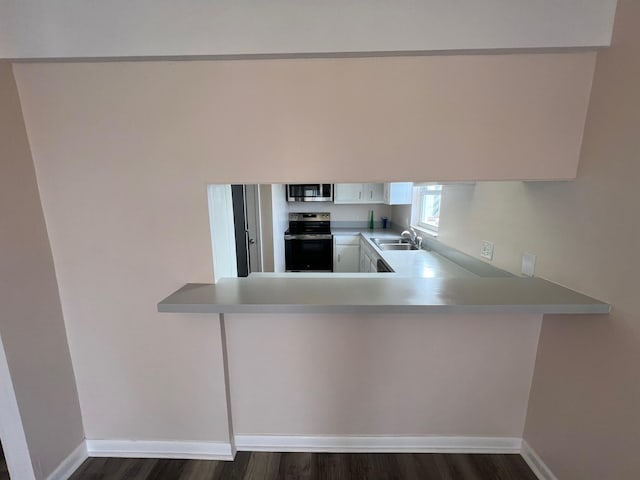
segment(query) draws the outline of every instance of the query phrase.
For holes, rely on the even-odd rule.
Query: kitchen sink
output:
[[[407,243],[384,243],[386,244],[382,244],[378,245],[381,250],[416,250],[419,249],[415,246],[411,244]]]
[[[407,239],[399,237],[395,238],[371,238],[371,239],[375,244],[379,246],[385,244],[410,244],[410,241]]]
[[[382,250],[416,250],[419,249],[408,240],[404,238],[398,238],[384,239],[372,238],[371,240]]]

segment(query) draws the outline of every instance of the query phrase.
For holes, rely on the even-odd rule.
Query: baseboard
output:
[[[190,459],[215,460],[233,460],[234,454],[230,443],[220,442],[150,441],[112,440],[86,440],[87,448],[89,457],[151,458]]]
[[[522,444],[521,455],[539,480],[557,480],[557,478],[530,445],[523,439]]]
[[[346,452],[365,453],[370,452],[395,453],[520,453],[522,440],[516,437],[434,436],[313,436],[247,435],[235,435],[235,443],[237,451],[268,451],[291,452]]]
[[[86,442],[84,441],[73,450],[58,466],[53,472],[46,477],[46,480],[67,480],[88,457]]]

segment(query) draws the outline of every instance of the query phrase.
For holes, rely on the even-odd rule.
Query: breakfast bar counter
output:
[[[191,313],[526,313],[549,314],[607,314],[610,310],[609,304],[540,278],[410,278],[359,275],[263,274],[240,278],[224,278],[215,284],[187,284],[158,303],[158,312]]]

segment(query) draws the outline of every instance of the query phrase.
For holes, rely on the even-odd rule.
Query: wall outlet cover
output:
[[[525,252],[522,256],[522,263],[521,270],[522,274],[529,277],[533,277],[535,272],[536,255],[531,253]]]
[[[492,242],[486,241],[482,241],[481,249],[480,254],[481,257],[490,260],[492,260],[494,251],[494,245]]]

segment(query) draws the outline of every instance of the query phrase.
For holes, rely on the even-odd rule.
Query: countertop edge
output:
[[[472,313],[519,314],[524,313],[546,315],[606,315],[610,313],[610,305],[582,305],[578,304],[556,305],[393,305],[372,306],[362,305],[302,305],[288,304],[284,305],[258,304],[227,305],[221,304],[170,304],[161,302],[157,305],[159,313],[206,314],[334,314],[468,314]]]
[[[206,314],[233,313],[342,313],[346,314],[443,313],[461,314],[476,313],[488,313],[505,314],[513,313],[590,315],[607,314],[611,312],[611,305],[544,279],[479,279],[450,281],[442,285],[426,280],[406,292],[406,279],[378,279],[362,287],[361,279],[349,279],[325,281],[312,279],[290,283],[285,279],[258,278],[253,280],[247,279],[225,279],[219,284],[187,284],[157,304],[158,313],[202,313]],[[386,300],[367,296],[372,288],[392,291]],[[360,286],[360,292],[339,299],[341,290]],[[442,290],[438,295],[425,294],[422,298],[422,292],[438,288]],[[291,293],[291,288],[297,288],[297,292]],[[503,292],[507,299],[501,299]],[[479,302],[477,292],[481,293]]]

